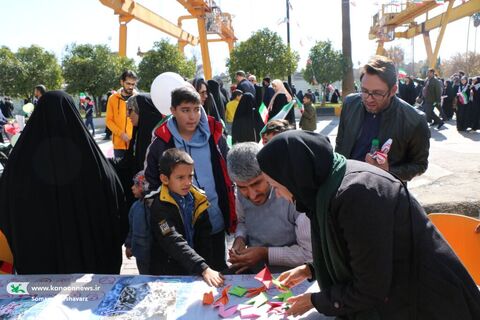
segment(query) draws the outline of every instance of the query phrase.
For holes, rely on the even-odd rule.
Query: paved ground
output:
[[[428,169],[422,176],[414,178],[409,184],[409,188],[422,205],[427,208],[427,212],[449,212],[466,214],[476,217],[480,217],[480,132],[458,133],[454,121],[450,121],[440,130],[431,128],[431,144]],[[333,145],[337,134],[339,117],[320,117],[317,126],[317,131],[329,136]],[[122,269],[122,274],[133,274],[137,273],[134,259],[128,261],[125,257]],[[103,150],[107,149],[109,142],[101,140],[103,134],[103,128],[99,128],[102,135],[96,138]],[[96,125],[103,126],[102,119],[98,119]]]

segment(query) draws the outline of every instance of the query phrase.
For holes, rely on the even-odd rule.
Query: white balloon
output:
[[[185,81],[181,76],[176,73],[172,72],[166,72],[157,76],[153,82],[151,86],[150,94],[153,102],[155,106],[161,113],[165,115],[170,114],[171,100],[171,92],[175,89],[183,87],[189,86],[189,83]]]

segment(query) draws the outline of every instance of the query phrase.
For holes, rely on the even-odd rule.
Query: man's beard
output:
[[[131,96],[133,93],[133,89],[129,89],[123,88],[122,93],[122,95],[127,96]]]

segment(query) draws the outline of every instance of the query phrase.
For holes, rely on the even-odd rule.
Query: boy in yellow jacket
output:
[[[112,132],[112,137],[114,153],[115,158],[123,158],[128,147],[132,136],[133,126],[127,114],[126,100],[130,97],[137,93],[135,89],[137,80],[137,76],[132,70],[125,70],[120,77],[120,83],[122,87],[119,91],[110,96],[107,103],[106,121],[106,125]]]

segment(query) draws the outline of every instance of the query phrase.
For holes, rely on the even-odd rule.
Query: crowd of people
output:
[[[0,182],[0,228],[7,238],[15,260],[14,265],[17,274],[119,273],[124,245],[127,258],[135,256],[139,273],[154,275],[200,275],[209,286],[224,286],[226,274],[256,273],[266,265],[279,275],[280,284],[292,287],[307,279],[318,282],[321,291],[290,297],[287,315],[299,316],[313,308],[322,314],[348,319],[480,319],[480,292],[458,258],[430,222],[421,206],[409,192],[406,183],[427,170],[430,132],[425,114],[398,97],[397,75],[393,61],[377,55],[362,68],[360,92],[349,95],[344,102],[334,151],[327,136],[312,132],[316,129],[315,95],[308,92],[303,95],[303,114],[297,131],[293,107],[282,120],[274,117],[296,96],[286,82],[264,78],[260,86],[254,76],[238,70],[232,99],[220,81],[196,79],[171,92],[170,115],[159,113],[149,94],[135,91],[138,78],[133,71],[125,71],[120,78],[121,89],[108,98],[106,124],[112,133],[114,158],[106,159],[88,131],[90,104],[86,99],[87,124],[83,121],[71,97],[62,91],[48,91],[42,95],[11,155]],[[431,101],[425,98],[426,115],[434,121],[437,87]],[[264,104],[271,120],[265,124],[259,111]],[[430,76],[426,83],[426,98],[435,78]],[[233,234],[233,244],[227,248],[226,234]],[[226,142],[230,124],[233,148]],[[377,145],[389,147],[371,150]],[[45,249],[32,245],[40,242]]]
[[[446,121],[451,121],[455,115],[456,127],[459,132],[474,131],[480,129],[480,76],[467,78],[464,71],[459,71],[446,79],[438,78],[433,68],[428,70],[426,79],[420,79],[406,76],[399,84],[398,96],[412,106],[418,105],[421,110],[426,113],[428,122],[439,129],[443,126]],[[434,111],[437,110],[438,114]]]

